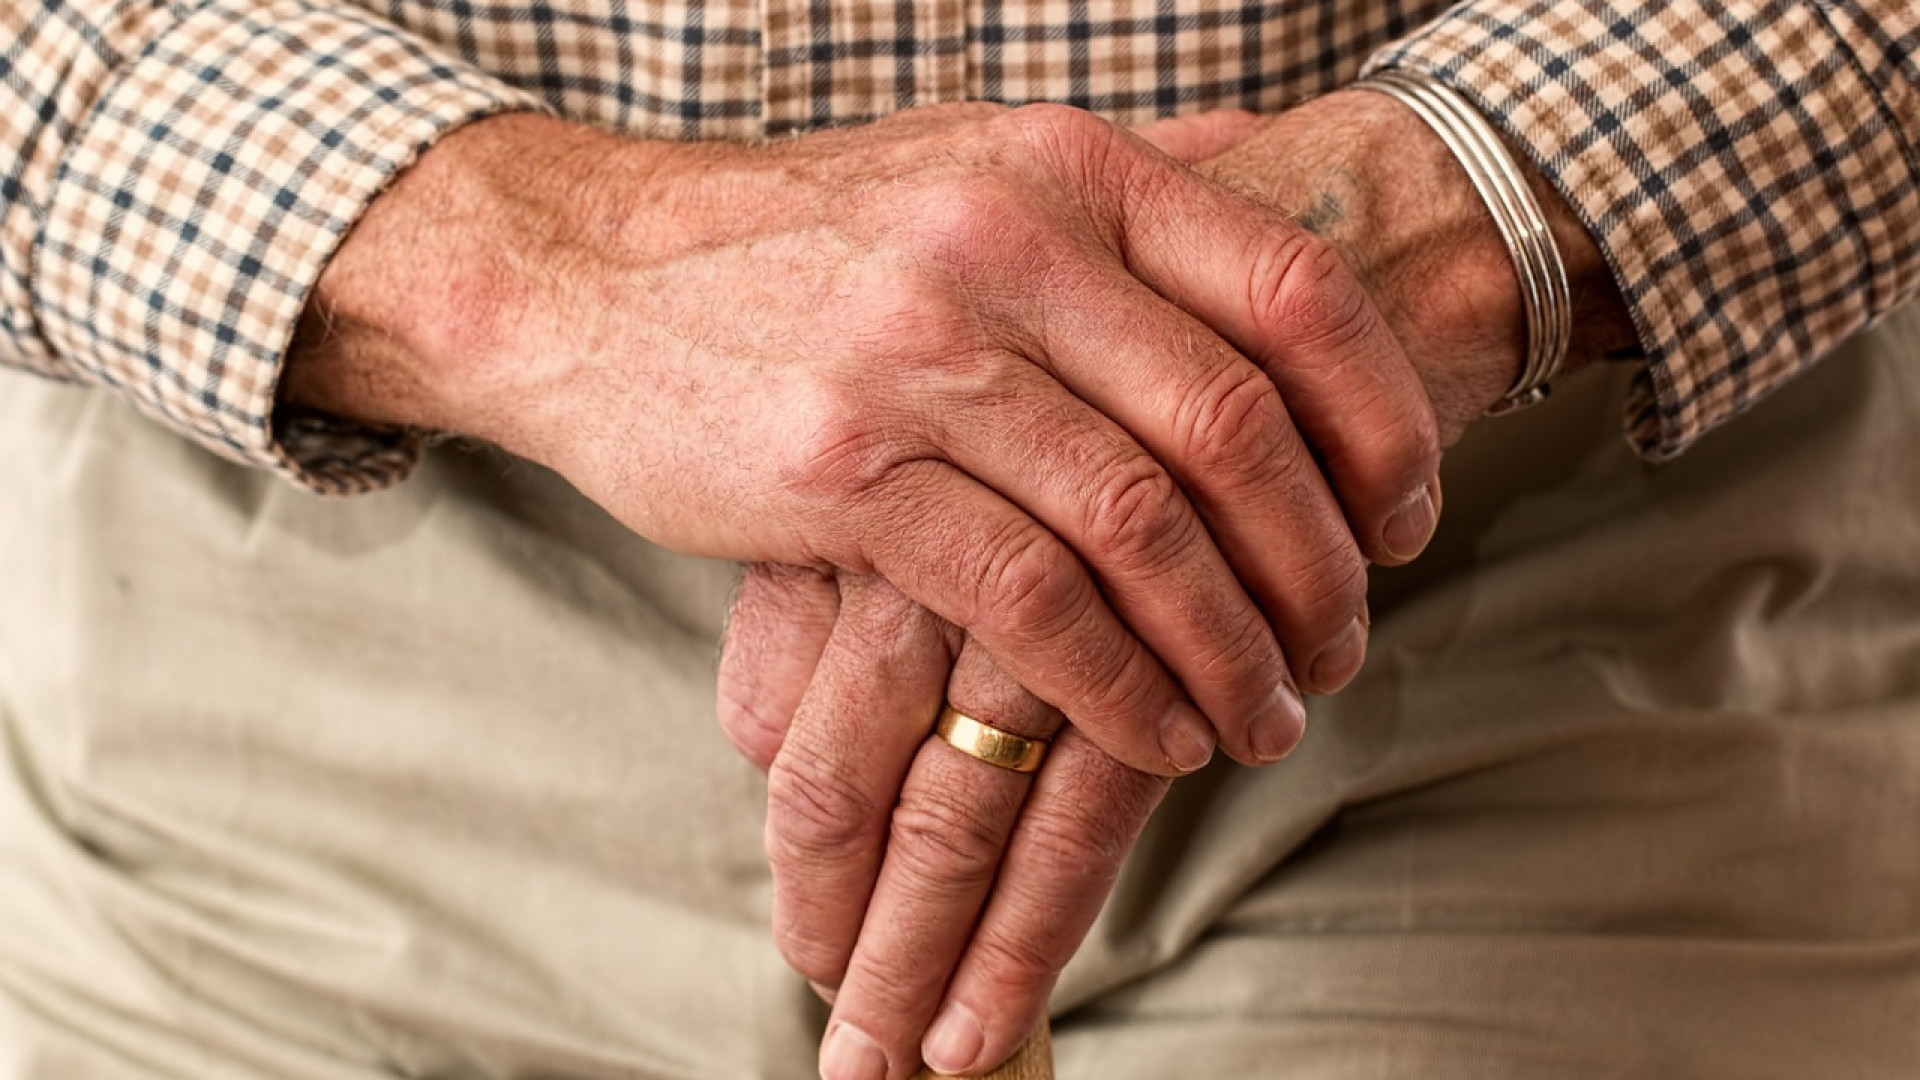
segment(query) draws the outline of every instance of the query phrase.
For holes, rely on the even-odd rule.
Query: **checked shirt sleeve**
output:
[[[311,423],[275,430],[274,401],[281,364],[306,296],[334,249],[369,201],[435,137],[470,119],[507,109],[538,107],[523,95],[354,8],[324,0],[9,0],[0,11],[0,361],[52,377],[111,386],[143,410],[218,453],[272,470],[312,490],[341,493],[377,487],[403,476],[417,452],[405,434]]]
[[[1478,104],[1575,207],[1609,259],[1648,353],[1647,367],[1628,403],[1629,435],[1646,457],[1669,457],[1811,364],[1841,340],[1920,291],[1920,4],[1910,0],[1465,0],[1425,28],[1373,58],[1371,66],[1418,67],[1446,81]]]

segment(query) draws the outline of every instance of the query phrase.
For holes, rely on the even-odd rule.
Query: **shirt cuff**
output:
[[[1435,22],[1371,58],[1367,68],[1412,67],[1428,72],[1466,95],[1527,155],[1582,219],[1607,259],[1640,334],[1648,360],[1627,402],[1628,435],[1638,451],[1653,460],[1675,456],[1702,434],[1740,412],[1916,289],[1920,274],[1920,166],[1891,95],[1902,92],[1889,67],[1861,56],[1873,36],[1846,33],[1845,10],[1859,5],[1760,0],[1737,18],[1723,3],[1639,0],[1465,0]]]
[[[354,10],[301,0],[217,0],[186,9],[113,74],[67,144],[34,246],[35,314],[46,340],[81,376],[115,388],[148,413],[225,457],[268,469],[313,492],[341,494],[370,490],[402,479],[419,456],[417,444],[407,433],[308,420],[275,430],[275,400],[282,364],[309,291],[347,231],[374,197],[434,140],[463,123],[504,110],[541,108],[537,100],[442,54],[394,27]]]

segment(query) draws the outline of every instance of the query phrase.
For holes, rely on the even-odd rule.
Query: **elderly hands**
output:
[[[875,579],[759,566],[743,582],[722,665],[722,721],[737,747],[772,773],[768,841],[776,879],[775,930],[790,961],[835,998],[821,1065],[829,1080],[903,1075],[920,1055],[945,1073],[977,1072],[1005,1058],[1044,1008],[1046,993],[1096,916],[1125,856],[1169,782],[1110,759],[985,657],[977,645]],[[1397,105],[1365,94],[1337,94],[1272,119],[1225,113],[1152,125],[1142,134],[1177,156],[1208,157],[1200,171],[1324,234],[1365,284],[1391,330],[1408,346],[1447,444],[1511,384],[1525,343],[1516,280],[1499,236],[1442,144]],[[1059,734],[1041,774],[1030,779],[975,762],[926,734],[943,695],[964,710],[1024,736]],[[1593,246],[1557,199],[1550,200],[1556,230],[1584,299],[1584,353],[1632,341],[1632,329]],[[1403,561],[1424,543],[1425,533],[1371,554],[1379,561]],[[1363,410],[1348,407],[1310,429],[1356,423]],[[1332,470],[1341,449],[1314,446]],[[1345,681],[1346,674],[1309,684],[1325,691]]]
[[[1305,721],[1296,681],[1330,690],[1359,667],[1364,639],[1364,558],[1417,548],[1432,525],[1424,497],[1438,468],[1435,428],[1418,380],[1358,281],[1326,243],[1084,112],[980,105],[917,110],[878,124],[765,146],[633,142],[541,116],[506,116],[479,122],[441,141],[372,206],[323,276],[285,386],[288,403],[357,418],[483,437],[550,466],[643,536],[684,552],[878,576],[979,642],[1016,680],[1073,717],[1076,728],[1129,767],[1164,776],[1198,769],[1218,745],[1243,762],[1273,762],[1297,741]]]
[[[1440,232],[1359,261],[1277,211],[1338,207],[1285,198],[1314,160],[1265,123],[1232,116],[1160,129],[1162,144],[1196,158],[1236,145],[1214,171],[1241,191],[1187,169],[1138,138],[1071,109],[967,106],[917,110],[879,124],[766,146],[646,144],[530,115],[483,120],[441,141],[372,206],[321,279],[282,388],[288,405],[486,438],[553,467],[643,536],[685,551],[804,568],[749,578],[723,675],[729,734],[773,775],[769,824],[782,948],[804,973],[841,993],[823,1060],[832,1079],[905,1076],[942,998],[959,1007],[925,1044],[942,1063],[982,1069],[1011,1050],[1084,931],[1168,775],[1199,767],[1217,745],[1248,764],[1278,760],[1301,735],[1299,687],[1328,692],[1352,678],[1365,650],[1364,566],[1411,557],[1434,527],[1439,438],[1503,389],[1517,360],[1517,326],[1491,298],[1513,283],[1495,239],[1491,282],[1450,280]],[[1037,779],[995,774],[925,737],[942,695],[1001,726],[1043,736],[1071,717]],[[1415,369],[1395,338],[1413,296],[1433,285],[1478,316],[1422,346],[1498,341],[1470,367]],[[1329,155],[1349,133],[1336,119],[1321,142]]]

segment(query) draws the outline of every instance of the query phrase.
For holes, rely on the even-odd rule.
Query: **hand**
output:
[[[1294,678],[1324,690],[1350,678],[1364,650],[1364,560],[1409,553],[1425,535],[1389,522],[1434,481],[1435,429],[1416,378],[1361,287],[1322,241],[1189,172],[1136,138],[1075,110],[978,106],[918,110],[876,125],[766,146],[645,144],[534,116],[484,120],[442,141],[375,203],[323,276],[284,389],[288,405],[483,437],[551,466],[641,535],[685,552],[878,574],[988,648],[1017,680],[1073,715],[1078,729],[1130,766],[1165,775],[1198,768],[1216,743],[1244,762],[1272,762],[1294,745],[1305,720]],[[1324,479],[1301,435],[1336,452]]]
[[[767,849],[775,874],[773,928],[784,954],[835,1006],[820,1055],[827,1080],[900,1080],[924,1057],[946,1072],[976,1071],[1005,1059],[1038,1020],[1054,981],[1101,909],[1126,854],[1171,781],[1121,765],[1000,671],[981,648],[877,578],[761,564],[748,568],[728,630],[721,682],[730,699],[751,694],[758,709],[722,708],[735,744],[770,774]],[[1006,731],[1053,741],[1039,773],[1025,776],[979,762],[927,733],[942,699]],[[780,731],[739,724],[759,714],[792,717]]]
[[[963,710],[1024,734],[1044,734],[1058,719],[997,674],[969,663],[969,646],[927,615],[872,585],[781,568],[754,567],[743,584],[721,666],[722,722],[738,747],[773,774],[768,841],[776,878],[776,932],[788,957],[821,986],[839,987],[825,1060],[832,1064],[850,1027],[896,1067],[910,1061],[928,1019],[952,1009],[982,1029],[952,1043],[939,1023],[926,1035],[922,1052],[949,1072],[977,1072],[1005,1058],[1037,1017],[1056,975],[1079,943],[1165,782],[1102,758],[1066,728],[1022,807],[1008,807],[1026,781],[971,763],[925,734],[938,700],[942,654],[960,656],[945,695]],[[1388,98],[1338,93],[1278,118],[1223,113],[1154,125],[1148,136],[1174,150],[1238,135],[1232,150],[1203,166],[1225,181],[1328,232],[1375,287],[1390,320],[1409,341],[1449,442],[1511,383],[1522,347],[1516,282],[1500,240],[1442,145]],[[1579,361],[1631,338],[1631,327],[1593,247],[1556,198],[1547,200],[1583,299]],[[1401,165],[1389,182],[1368,170],[1379,161]],[[874,768],[875,741],[889,746]]]

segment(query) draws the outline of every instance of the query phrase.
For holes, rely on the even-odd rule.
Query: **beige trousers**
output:
[[[764,788],[712,724],[714,654],[732,569],[669,554],[630,537],[544,471],[494,454],[441,450],[400,490],[348,502],[321,502],[209,457],[97,394],[0,375],[0,1078],[7,1080],[360,1080],[383,1077],[810,1078],[821,1011],[770,946],[760,832]],[[1315,704],[1307,744],[1284,765],[1258,773],[1223,764],[1176,786],[1055,998],[1063,1078],[1909,1078],[1920,1076],[1920,312],[1908,310],[1674,464],[1648,467],[1619,438],[1617,373],[1589,373],[1545,408],[1479,429],[1449,460],[1442,535],[1418,566],[1376,577],[1374,653],[1353,689]]]

